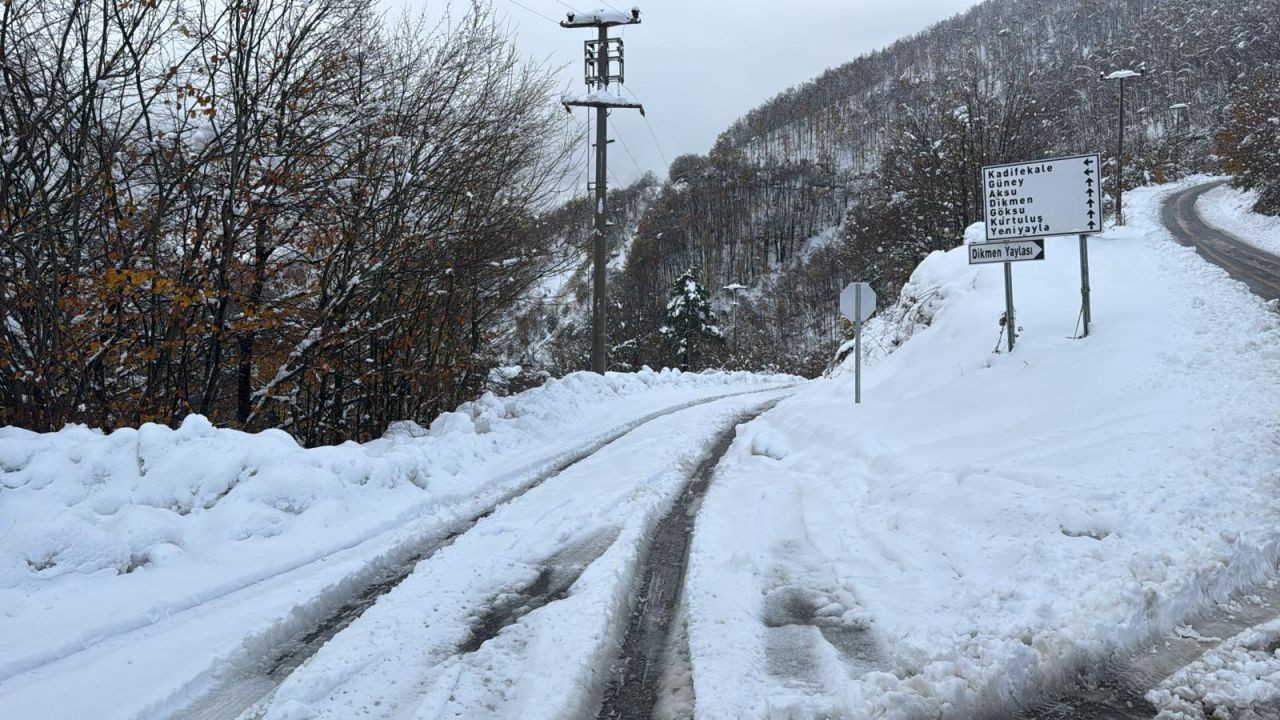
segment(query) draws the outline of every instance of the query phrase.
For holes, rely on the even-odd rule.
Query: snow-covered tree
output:
[[[1217,137],[1219,151],[1224,168],[1235,176],[1235,186],[1258,192],[1258,199],[1254,208],[1257,212],[1280,216],[1280,80],[1275,79],[1278,66],[1263,66],[1250,73],[1239,87],[1227,112],[1227,119]]]
[[[551,71],[526,61],[488,2],[436,21],[384,23],[374,0],[4,0],[0,5],[0,423],[50,431],[71,422],[111,428],[151,421],[176,425],[192,411],[244,429],[283,428],[308,445],[379,436],[391,420],[428,418],[479,394],[499,360],[498,342],[528,290],[556,272],[554,237],[536,232],[536,214],[554,199],[571,157],[573,134],[555,102]]]
[[[677,278],[671,287],[661,334],[672,343],[681,369],[686,370],[691,368],[706,345],[723,341],[724,336],[717,324],[716,316],[710,304],[707,291],[700,281],[700,274],[697,268],[690,268]]]

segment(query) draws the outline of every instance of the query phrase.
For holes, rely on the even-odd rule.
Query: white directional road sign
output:
[[[876,295],[867,282],[856,282],[848,284],[840,296],[840,310],[843,316],[853,322],[865,322],[874,312],[876,308]],[[861,310],[861,317],[856,313]]]
[[[969,244],[969,264],[974,265],[979,264],[1043,260],[1045,259],[1045,241],[1041,239],[1026,240]]]
[[[1063,235],[1078,235],[1102,232],[1101,210],[1100,157],[1096,154],[985,167],[982,171],[986,225],[986,239],[991,240],[1006,240]]]

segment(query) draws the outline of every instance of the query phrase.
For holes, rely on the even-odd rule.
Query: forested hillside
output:
[[[586,253],[593,206],[583,199],[555,207],[583,135],[557,103],[549,69],[528,62],[484,1],[459,16],[387,23],[368,0],[146,0],[9,0],[0,9],[0,422],[46,431],[72,421],[108,428],[154,421],[173,425],[192,412],[236,428],[283,428],[306,444],[376,436],[393,420],[426,420],[491,388],[501,391],[586,367]],[[820,372],[847,331],[834,302],[845,282],[865,279],[890,299],[926,253],[959,243],[964,227],[982,217],[977,169],[988,163],[1099,149],[1113,166],[1118,110],[1117,90],[1099,71],[1144,69],[1129,85],[1125,186],[1224,169],[1260,191],[1259,210],[1280,210],[1280,0],[989,0],[966,13],[787,91],[728,127],[706,155],[676,157],[664,182],[651,177],[612,191],[610,347],[613,369],[670,365]],[[672,331],[673,297],[705,297],[698,326]]]
[[[172,425],[191,412],[243,428],[282,427],[307,444],[379,436],[391,420],[429,418],[481,393],[498,358],[497,338],[521,298],[554,270],[560,247],[538,228],[536,216],[556,194],[572,147],[569,126],[551,91],[549,71],[522,61],[520,52],[482,4],[428,26],[404,22],[389,25],[367,0],[148,1],[6,0],[0,10],[0,421],[45,431],[76,421],[107,428],[153,421]]]
[[[628,349],[628,362],[676,363],[660,331],[667,289],[687,268],[698,267],[705,285],[714,290],[736,282],[750,286],[737,310],[739,342],[725,343],[702,363],[816,372],[829,360],[844,331],[834,301],[846,281],[868,280],[886,297],[892,296],[927,252],[959,244],[964,227],[983,218],[978,171],[981,165],[1078,152],[1102,151],[1107,163],[1106,185],[1113,188],[1119,103],[1116,83],[1100,80],[1099,73],[1122,69],[1145,70],[1145,76],[1127,82],[1125,187],[1168,180],[1193,172],[1228,170],[1256,184],[1278,187],[1276,62],[1280,60],[1280,0],[989,0],[970,11],[782,93],[726,129],[708,155],[677,158],[657,199],[641,221],[625,268],[615,277],[615,299],[627,322],[610,327],[612,344]],[[713,293],[726,320],[732,298],[724,291]]]

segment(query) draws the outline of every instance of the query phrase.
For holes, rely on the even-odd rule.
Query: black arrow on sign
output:
[[[1088,176],[1093,174],[1093,171],[1086,168],[1085,173]]]
[[[1088,215],[1091,219],[1092,218],[1096,216],[1096,213],[1093,211],[1091,209],[1088,213]]]
[[[1093,181],[1091,178],[1086,180],[1087,185],[1091,187],[1093,185]]]
[[[1090,187],[1087,191],[1088,196],[1092,197],[1094,193],[1094,192]]]
[[[1093,162],[1091,158],[1084,160],[1084,166],[1089,166],[1093,164]]]
[[[1091,199],[1089,199],[1087,203],[1090,208],[1091,208],[1095,205],[1095,201]]]
[[[1090,220],[1089,224],[1088,224],[1090,229],[1094,229],[1096,226],[1094,222]]]

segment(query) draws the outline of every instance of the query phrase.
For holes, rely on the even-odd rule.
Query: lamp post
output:
[[[1175,170],[1181,171],[1186,137],[1186,125],[1184,121],[1188,114],[1189,107],[1187,103],[1179,102],[1169,106],[1168,110],[1172,117],[1173,132],[1172,153],[1172,160]]]
[[[733,308],[732,316],[733,330],[733,347],[735,358],[738,351],[738,338],[737,309],[739,302],[738,295],[741,290],[747,289],[747,286],[738,283],[734,283],[722,288],[733,293],[732,309]]]
[[[1109,74],[1100,71],[1099,76],[1101,80],[1114,80],[1119,82],[1119,117],[1116,183],[1115,192],[1116,216],[1116,225],[1125,225],[1122,205],[1123,183],[1123,172],[1125,93],[1125,80],[1140,77],[1146,74],[1145,62],[1136,70],[1120,70],[1114,71]]]

